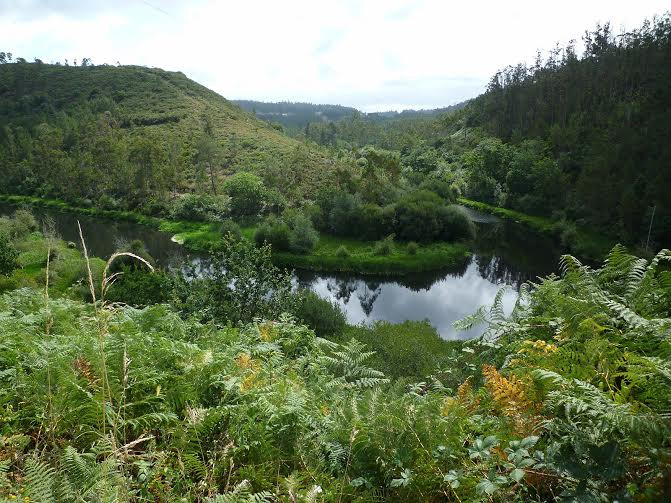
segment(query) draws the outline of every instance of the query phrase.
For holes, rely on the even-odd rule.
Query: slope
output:
[[[194,188],[196,167],[199,162],[198,142],[205,136],[212,140],[218,155],[212,160],[218,183],[228,174],[241,169],[254,171],[262,176],[268,163],[275,165],[285,163],[303,171],[301,179],[307,190],[318,185],[328,173],[325,157],[319,150],[305,146],[244,111],[216,93],[189,79],[182,73],[135,66],[95,66],[75,67],[37,63],[0,64],[0,159],[5,180],[13,179],[14,187],[1,187],[4,191],[18,190],[34,194],[37,187],[26,186],[25,178],[32,177],[44,178],[38,157],[47,162],[43,150],[45,137],[51,137],[47,150],[59,152],[61,172],[81,164],[89,164],[86,153],[94,156],[100,135],[104,135],[120,148],[119,159],[109,164],[110,151],[104,160],[94,159],[96,165],[111,164],[117,169],[134,163],[131,153],[134,139],[147,138],[157,151],[146,154],[162,166],[170,165],[178,172],[170,190],[182,191]],[[57,192],[50,195],[61,197],[67,196]],[[81,197],[96,196],[82,192]],[[102,176],[111,175],[103,169]]]

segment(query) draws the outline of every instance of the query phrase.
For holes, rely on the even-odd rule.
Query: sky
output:
[[[637,28],[644,19],[671,10],[669,0],[565,0],[561,2],[541,0],[504,1],[462,0],[339,0],[225,1],[203,0],[0,0],[0,49],[31,61],[36,58],[49,62],[90,58],[94,64],[134,64],[179,71],[228,98],[267,101],[295,101],[341,104],[369,111],[433,108],[457,103],[481,94],[493,73],[509,64],[532,62],[538,49],[544,51],[573,39],[579,42],[585,30],[609,21],[616,30]]]

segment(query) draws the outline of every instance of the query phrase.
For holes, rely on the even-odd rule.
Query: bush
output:
[[[290,238],[290,230],[288,225],[284,221],[273,216],[271,216],[266,218],[262,224],[257,229],[254,236],[255,241],[258,246],[262,246],[267,243],[276,251],[285,251],[289,250]]]
[[[4,235],[0,234],[0,276],[4,275],[8,276],[12,271],[18,267],[18,253]]]
[[[346,318],[340,306],[336,303],[320,297],[315,293],[309,290],[301,290],[297,295],[297,300],[294,314],[296,318],[314,330],[317,336],[325,338],[341,335],[346,325]]]
[[[23,209],[17,209],[14,213],[11,219],[11,229],[10,231],[12,239],[22,238],[37,230],[37,222],[33,214],[29,210]]]
[[[390,235],[386,237],[386,238],[375,243],[373,250],[374,255],[383,256],[389,255],[393,252],[394,248],[393,239],[394,235]]]
[[[128,252],[138,256],[145,260],[154,267],[155,265],[155,260],[148,252],[144,243],[140,240],[134,240],[129,243],[120,243],[117,248],[119,252]],[[120,272],[124,269],[137,270],[143,270],[147,268],[145,264],[133,257],[127,256],[120,256],[114,260],[110,267],[111,272]]]
[[[350,257],[350,253],[348,249],[343,245],[341,245],[336,251],[335,253],[336,257],[343,259]]]
[[[168,274],[159,270],[152,272],[147,269],[134,269],[127,266],[123,266],[120,272],[122,273],[110,288],[107,294],[107,300],[114,302],[121,302],[136,307],[143,307],[154,304],[165,303],[170,302],[173,285],[172,277]]]
[[[441,198],[435,193],[424,190],[419,190],[407,194],[395,204],[395,230],[399,239],[426,242],[435,240],[440,236],[442,228],[441,213],[445,207]]]
[[[328,215],[328,226],[330,231],[335,235],[342,236],[355,235],[358,227],[356,220],[359,211],[360,201],[357,196],[344,192],[338,192],[333,198],[331,202],[332,206]]]
[[[354,338],[368,345],[371,350],[376,352],[372,366],[384,372],[386,376],[393,378],[409,378],[417,380],[422,380],[435,372],[438,366],[446,360],[454,347],[461,343],[448,342],[440,338],[433,327],[427,322],[406,321],[400,324],[394,324],[386,322],[378,322],[369,327],[363,326],[348,326],[343,336],[337,339],[339,343]]]
[[[242,238],[241,229],[237,223],[230,219],[224,219],[219,226],[219,232],[225,237],[229,237],[234,240],[238,240]]]
[[[465,212],[458,206],[452,205],[442,210],[442,227],[441,238],[448,241],[463,239],[474,239],[476,231],[474,224]]]
[[[407,244],[407,245],[406,249],[408,254],[411,255],[416,255],[418,251],[419,247],[417,243],[413,241],[412,241]]]
[[[276,267],[272,264],[270,247],[266,245],[258,248],[247,240],[243,239],[238,241],[225,240],[221,251],[211,256],[211,264],[209,274],[204,277],[196,270],[186,272],[179,276],[175,283],[175,300],[179,308],[186,314],[195,316],[205,321],[213,321],[221,325],[250,322],[255,318],[278,319],[282,313],[294,311],[295,297],[292,292],[291,274]]]
[[[174,201],[170,210],[170,214],[171,218],[180,220],[203,221],[220,221],[229,214],[231,201],[228,197],[222,196],[215,196],[200,194],[185,194]]]
[[[292,252],[302,254],[306,254],[313,250],[319,239],[319,234],[314,228],[311,220],[305,215],[298,213],[291,218],[289,225],[290,229],[289,240],[289,247]]]
[[[385,212],[379,205],[373,204],[365,204],[359,208],[358,212],[357,225],[359,230],[358,235],[362,238],[370,240],[378,239],[383,237],[387,231],[388,227],[385,217]]]
[[[265,189],[262,180],[257,176],[252,173],[246,172],[238,172],[226,180],[224,184],[224,190],[231,198],[231,211],[234,216],[240,217],[253,216],[259,214],[264,207],[265,197]]]
[[[458,192],[455,186],[443,180],[435,178],[429,178],[420,185],[421,189],[430,191],[435,193],[449,203],[454,203],[458,196]]]

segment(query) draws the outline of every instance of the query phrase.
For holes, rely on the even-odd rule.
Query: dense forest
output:
[[[671,104],[668,82],[671,65],[671,17],[667,14],[646,23],[638,29],[617,36],[607,24],[584,36],[585,51],[578,56],[574,43],[553,49],[545,60],[539,55],[533,66],[519,65],[506,68],[493,77],[485,93],[469,102],[463,109],[430,121],[422,120],[400,121],[379,125],[355,118],[345,119],[333,125],[312,124],[307,136],[315,142],[344,148],[369,144],[400,151],[404,169],[456,179],[464,194],[473,199],[530,213],[590,226],[632,244],[644,243],[652,220],[651,234],[653,242],[668,243],[671,239],[671,172],[668,168],[671,151],[671,127],[667,112]]]

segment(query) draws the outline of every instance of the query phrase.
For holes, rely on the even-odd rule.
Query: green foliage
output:
[[[419,247],[417,243],[413,241],[412,241],[407,244],[406,249],[408,254],[412,255],[416,255]]]
[[[352,338],[367,344],[365,345],[376,353],[372,360],[375,367],[380,369],[388,376],[395,378],[407,378],[419,381],[423,380],[438,372],[443,365],[448,362],[449,356],[454,349],[459,349],[462,344],[444,341],[428,323],[408,321],[400,324],[394,324],[386,322],[377,322],[369,327],[363,326],[349,327],[336,341],[344,341]]]
[[[214,196],[202,194],[184,194],[175,200],[170,207],[170,217],[179,220],[202,221],[219,221],[225,218],[230,212],[231,201],[226,196]]]
[[[9,463],[0,461],[0,496],[25,495],[36,501],[133,500],[161,495],[166,500],[224,501],[317,500],[370,501],[510,500],[515,501],[607,501],[627,496],[640,501],[664,501],[669,458],[671,377],[669,250],[663,250],[651,260],[638,259],[617,246],[602,267],[593,269],[566,255],[561,262],[562,277],[552,276],[521,290],[521,299],[511,315],[503,311],[501,297],[463,325],[485,318],[489,328],[484,338],[467,342],[442,341],[428,324],[412,322],[335,329],[327,341],[287,316],[266,310],[246,311],[248,319],[260,313],[271,318],[217,328],[162,304],[140,309],[45,297],[43,290],[19,289],[0,298],[0,446]],[[249,275],[221,276],[221,286],[203,307],[221,304],[231,286],[243,281],[262,284],[270,250],[259,250],[242,242],[227,244],[226,270],[236,271],[245,259]],[[307,302],[326,325],[339,325],[313,298]],[[268,301],[269,290],[252,296]]]
[[[224,237],[222,250],[213,255],[210,264],[210,273],[205,277],[201,277],[196,270],[178,279],[176,287],[177,305],[187,312],[196,316],[200,319],[223,324],[230,322],[248,322],[258,317],[271,319],[276,318],[283,312],[291,312],[294,299],[292,294],[291,277],[290,273],[281,271],[271,263],[271,248],[267,244],[257,248],[247,240],[234,240]]]
[[[237,217],[247,217],[254,216],[260,213],[264,206],[265,189],[262,180],[257,176],[248,172],[239,172],[227,179],[224,185],[224,189],[231,199],[231,213]]]
[[[346,320],[345,315],[339,305],[329,300],[321,298],[315,293],[309,290],[303,290],[298,293],[298,299],[293,312],[297,320],[314,330],[315,334],[320,337],[331,338],[341,335],[346,325]]]
[[[311,252],[316,245],[319,239],[319,234],[315,229],[310,218],[301,213],[295,213],[289,220],[288,224],[290,229],[289,238],[289,248],[293,253],[304,254]]]
[[[120,302],[137,307],[143,307],[154,304],[168,303],[172,298],[173,280],[171,275],[161,270],[151,271],[127,265],[123,265],[118,271],[119,275],[110,288],[106,297],[109,302]]]
[[[394,250],[394,235],[390,235],[386,237],[386,238],[375,243],[373,251],[374,254],[380,256],[386,256],[391,254]]]
[[[351,255],[350,254],[349,250],[344,245],[340,245],[342,246],[339,246],[335,253],[335,257],[342,259],[347,258]]]
[[[394,228],[398,237],[403,240],[425,242],[440,240],[451,241],[474,238],[475,232],[475,227],[466,214],[454,206],[446,206],[443,201],[436,193],[425,190],[410,192],[395,204]]]
[[[226,219],[221,222],[219,227],[219,231],[223,237],[229,236],[233,240],[238,240],[242,239],[242,234],[240,226],[236,222],[231,219]]]
[[[18,267],[18,253],[9,241],[6,236],[0,234],[0,275],[9,275],[14,269]]]
[[[254,240],[258,246],[262,246],[269,244],[273,250],[280,251],[287,251],[290,247],[291,230],[285,221],[272,215],[264,220],[254,233]]]

